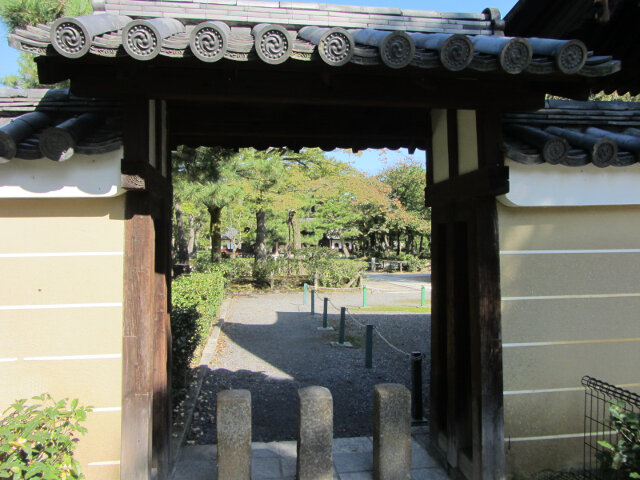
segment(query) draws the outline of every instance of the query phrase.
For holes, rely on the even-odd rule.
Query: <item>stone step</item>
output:
[[[280,442],[252,442],[252,479],[261,480],[294,480],[296,475],[296,441],[282,441]],[[373,479],[373,437],[357,437],[355,438],[338,438],[333,440],[333,463],[335,480],[362,480]],[[217,479],[216,468],[217,445],[195,445],[185,447],[178,460],[173,478],[173,480],[213,480]],[[424,440],[425,435],[420,429],[414,430],[412,444],[412,459],[411,472],[413,480],[444,480],[448,478],[445,472],[416,439]]]

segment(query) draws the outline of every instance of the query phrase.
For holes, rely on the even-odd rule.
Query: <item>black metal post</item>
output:
[[[373,339],[373,325],[366,325],[366,338],[365,367],[368,368],[372,368],[372,361]]]
[[[315,315],[315,289],[312,289],[311,292],[311,314],[312,316]]]
[[[421,352],[412,352],[411,355],[412,381],[412,419],[416,421],[421,421],[423,417],[422,382],[422,359],[423,357]]]
[[[341,313],[339,329],[339,344],[344,344],[345,330],[345,325],[346,307],[341,307]]]
[[[328,302],[330,300],[326,297],[324,297],[323,314],[323,319],[322,328],[326,329],[327,327],[328,329]]]

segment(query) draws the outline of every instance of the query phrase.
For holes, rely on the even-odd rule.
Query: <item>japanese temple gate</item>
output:
[[[505,477],[505,444],[499,219],[497,198],[509,192],[509,169],[505,164],[502,113],[544,108],[545,93],[584,98],[593,79],[620,69],[615,59],[590,59],[582,42],[510,39],[503,36],[504,23],[493,8],[479,14],[452,14],[280,2],[179,2],[136,0],[121,2],[106,0],[92,16],[64,20],[11,34],[13,46],[43,55],[36,59],[42,84],[71,79],[71,92],[80,97],[109,99],[120,104],[123,118],[121,175],[117,187],[123,191],[124,246],[121,441],[118,473],[122,479],[150,479],[152,467],[167,478],[171,419],[168,373],[171,337],[169,325],[171,172],[168,153],[179,144],[263,148],[270,146],[337,148],[417,148],[427,150],[427,204],[433,207],[432,365],[430,419],[432,447],[454,474],[473,480]],[[199,50],[198,34],[209,35],[219,51]]]

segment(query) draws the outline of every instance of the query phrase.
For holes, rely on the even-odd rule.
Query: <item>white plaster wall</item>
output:
[[[510,192],[498,198],[500,202],[508,206],[532,207],[555,206],[640,205],[640,163],[627,167],[615,167],[599,168],[591,164],[581,167],[569,167],[561,165],[551,165],[546,163],[538,165],[524,165],[505,158],[505,164],[509,166]]]
[[[65,162],[56,162],[45,158],[37,160],[26,160],[14,159],[7,163],[0,165],[0,198],[68,198],[111,197],[125,193],[121,186],[121,169],[122,149],[102,155],[83,155],[77,154]]]

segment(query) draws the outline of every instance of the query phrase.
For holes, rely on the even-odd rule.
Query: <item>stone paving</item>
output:
[[[261,480],[294,480],[296,475],[296,441],[283,441],[266,443],[260,442],[252,442],[252,479]],[[333,448],[334,480],[373,480],[373,443],[371,437],[358,437],[356,438],[342,438],[334,439]],[[216,445],[195,445],[185,447],[178,461],[173,480],[216,480]],[[448,480],[446,473],[426,451],[416,438],[425,434],[414,435],[412,446],[412,480]]]

